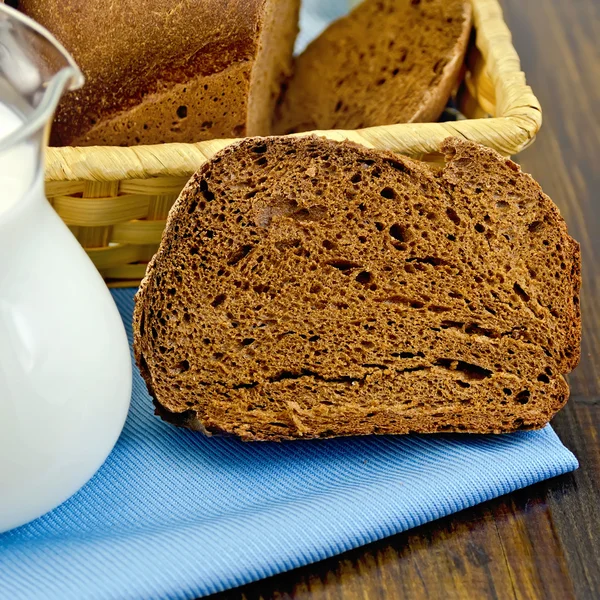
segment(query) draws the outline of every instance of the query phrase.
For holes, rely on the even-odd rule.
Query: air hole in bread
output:
[[[451,221],[457,226],[461,225],[461,221],[456,211],[452,208],[447,208],[446,210],[446,214]]]
[[[487,328],[480,327],[477,323],[469,323],[464,329],[465,333],[475,335],[480,335],[492,338],[496,338],[500,335],[495,331],[491,329]]]
[[[434,365],[450,370],[463,372],[468,380],[482,380],[492,376],[492,371],[484,368],[478,365],[448,358],[441,358],[435,361]]]
[[[182,360],[177,364],[173,370],[177,373],[182,373],[188,371],[190,368],[190,364],[188,360]]]
[[[219,306],[224,302],[226,298],[226,294],[220,294],[216,296],[211,304],[214,308],[218,307]]]
[[[370,272],[366,271],[361,271],[355,278],[357,282],[364,284],[368,284],[372,282],[373,278],[372,274]]]
[[[462,322],[455,321],[449,320],[445,320],[440,323],[440,327],[443,329],[454,328],[458,329],[462,329],[464,327],[464,323]]]
[[[451,311],[449,310],[453,310],[449,307],[437,305],[432,305],[428,307],[428,310],[435,313],[441,313]]]
[[[437,266],[450,265],[447,261],[438,257],[430,256],[424,257],[411,257],[405,260],[409,263],[412,262],[422,264],[427,264],[435,267]]]
[[[201,180],[199,188],[202,194],[207,201],[210,202],[215,199],[214,198],[214,193],[209,190],[208,186],[208,182],[205,179]]]
[[[446,63],[445,59],[438,59],[434,65],[432,71],[436,74],[440,74],[443,70],[443,68]],[[432,80],[435,81],[435,80],[436,79]]]
[[[358,263],[351,261],[340,259],[327,262],[328,265],[337,269],[345,273],[354,269],[355,269],[361,266]]]
[[[139,329],[140,335],[144,336],[145,334],[145,312],[142,312],[139,323]]]
[[[393,353],[390,356],[397,357],[404,359],[411,359],[417,357],[423,358],[425,357],[424,353],[419,351],[415,353],[411,352],[407,352]]]
[[[251,244],[245,244],[240,247],[233,252],[230,256],[227,262],[228,265],[233,266],[237,264],[247,256],[251,251],[255,247]]]
[[[519,403],[520,404],[526,404],[529,402],[531,394],[529,390],[524,390],[520,392],[515,396],[515,401]]]
[[[399,224],[394,224],[390,227],[389,232],[392,238],[393,238],[399,242],[403,242],[407,241],[407,232],[406,228]],[[377,222],[376,225],[377,229],[380,230],[378,226]]]
[[[517,283],[515,283],[513,287],[514,290],[517,295],[526,303],[530,301],[530,297],[521,286]]]

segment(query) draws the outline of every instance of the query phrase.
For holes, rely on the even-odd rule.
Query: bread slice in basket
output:
[[[371,126],[398,123],[435,121],[442,112],[455,85],[462,66],[471,27],[471,2],[467,0],[365,0],[347,16],[335,22],[311,44],[297,59],[295,71],[279,106],[274,131],[280,133],[329,129],[358,129]]]
[[[557,208],[536,183],[513,162],[480,145],[450,138],[442,145],[447,164],[440,169],[393,154],[315,137],[247,139],[222,151],[193,176],[173,208],[160,247],[137,294],[134,321],[135,357],[162,419],[206,432],[232,434],[248,441],[357,435],[450,432],[496,433],[542,427],[565,403],[570,392],[563,376],[576,366],[580,351],[580,257],[578,244],[570,238]]]

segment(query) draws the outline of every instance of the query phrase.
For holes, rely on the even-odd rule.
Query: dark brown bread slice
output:
[[[346,17],[335,22],[305,50],[297,60],[295,72],[279,107],[274,132],[281,133],[339,128],[352,129],[395,123],[435,121],[444,108],[458,77],[468,42],[471,25],[471,6],[469,0],[365,0]]]
[[[517,164],[482,146],[452,139],[445,142],[446,166],[439,170],[396,155],[314,137],[248,139],[221,152],[191,179],[170,215],[162,242],[137,295],[134,322],[136,359],[163,419],[207,432],[234,434],[246,440],[274,440],[376,433],[443,432],[506,432],[543,426],[566,402],[569,390],[563,376],[577,366],[580,350],[580,253],[555,205]]]

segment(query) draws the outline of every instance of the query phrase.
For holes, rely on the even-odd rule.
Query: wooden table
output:
[[[584,332],[581,363],[570,379],[572,398],[566,407],[552,423],[564,443],[576,454],[582,466],[577,472],[551,480],[334,558],[215,596],[219,600],[263,599],[366,600],[383,598],[472,599],[484,598],[555,599],[600,599],[600,204],[598,180],[600,151],[600,0],[503,0],[504,12],[529,81],[543,107],[544,124],[535,144],[517,158],[525,171],[532,173],[560,208],[572,234],[581,244],[583,263],[582,307]]]

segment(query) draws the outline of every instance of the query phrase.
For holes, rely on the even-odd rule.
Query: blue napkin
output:
[[[234,439],[212,438],[168,425],[153,415],[152,402],[136,369],[134,375],[132,406],[125,428],[111,456],[90,482],[67,502],[38,520],[0,536],[0,598],[22,599],[139,598],[190,599],[236,586],[335,555],[548,478],[576,469],[579,464],[550,428],[501,436],[423,436],[375,437],[281,443],[243,443]],[[113,294],[130,336],[134,289],[114,290]]]

